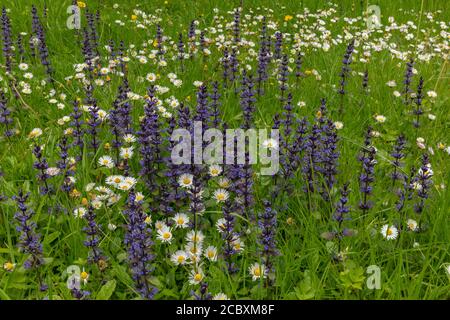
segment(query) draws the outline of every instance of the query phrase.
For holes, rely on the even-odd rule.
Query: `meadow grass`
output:
[[[405,106],[402,99],[393,95],[394,90],[401,91],[406,64],[386,50],[372,51],[367,63],[360,62],[364,49],[356,48],[346,91],[343,113],[339,113],[340,96],[336,93],[344,52],[349,41],[345,40],[326,51],[305,48],[302,70],[307,73],[297,86],[291,74],[290,81],[295,113],[313,120],[322,98],[326,98],[330,118],[345,125],[338,131],[340,152],[337,181],[331,192],[333,201],[327,202],[316,195],[310,198],[304,190],[305,183],[299,172],[288,194],[280,194],[271,205],[278,210],[277,247],[280,253],[275,259],[274,283],[268,288],[249,276],[248,268],[259,259],[258,234],[254,231],[245,237],[246,250],[235,259],[239,271],[233,275],[223,270],[223,261],[204,265],[208,291],[214,294],[222,292],[232,299],[449,299],[450,283],[446,267],[450,262],[450,155],[437,147],[438,143],[450,146],[450,134],[448,62],[439,52],[428,62],[416,60],[412,88],[416,91],[419,75],[424,78],[425,93],[430,90],[437,92],[436,99],[425,99],[421,127],[412,126],[412,106]],[[72,99],[85,98],[85,89],[77,80],[66,81],[65,77],[75,74],[73,65],[85,61],[80,46],[83,37],[66,27],[67,9],[71,1],[49,1],[47,18],[42,18],[54,73],[55,85],[39,83],[47,77],[38,59],[26,54],[33,92],[15,99],[9,87],[2,60],[2,85],[6,89],[17,135],[0,139],[0,193],[10,198],[0,202],[0,266],[9,261],[16,264],[14,272],[0,270],[0,299],[72,299],[71,291],[66,287],[67,269],[70,265],[78,265],[90,274],[85,289],[91,292],[90,298],[102,298],[101,291],[107,281],[116,281],[108,299],[132,299],[138,297],[126,262],[127,254],[123,244],[124,226],[128,221],[123,212],[126,195],[117,205],[100,209],[96,216],[102,227],[100,246],[108,259],[108,268],[104,273],[86,262],[88,250],[83,244],[86,236],[82,231],[85,222],[71,214],[87,194],[83,189],[90,182],[101,184],[111,172],[96,165],[97,158],[105,153],[105,143],[112,143],[107,123],[101,126],[101,144],[96,156],[86,152],[76,168],[76,187],[83,195],[75,198],[57,188],[53,195],[40,195],[33,166],[32,141],[27,135],[35,127],[44,131],[38,139],[51,166],[58,160],[58,142],[68,125],[58,125],[57,120],[72,113]],[[199,20],[198,29],[216,27],[212,17],[222,15],[232,22],[232,10],[240,5],[241,1],[132,1],[119,2],[119,8],[113,9],[114,1],[86,1],[90,11],[101,10],[101,20],[97,29],[102,54],[109,40],[124,41],[128,54],[139,49],[144,42],[155,39],[156,23],[150,22],[146,29],[138,29],[131,16],[136,8],[160,18],[164,34],[176,41],[179,32],[186,36],[192,19]],[[334,16],[342,18],[335,23],[327,22],[326,26],[333,36],[351,29],[342,17],[360,17],[368,5],[379,5],[384,25],[391,15],[399,25],[411,21],[416,27],[413,40],[406,40],[404,34],[393,32],[389,42],[396,43],[400,51],[412,50],[430,34],[439,34],[439,25],[427,19],[426,13],[431,12],[449,28],[449,3],[445,1],[338,1]],[[126,66],[132,92],[145,95],[148,82],[141,80],[150,72],[161,75],[160,85],[171,86],[165,75],[174,71],[183,82],[180,88],[171,88],[168,94],[194,107],[197,88],[191,84],[195,81],[221,81],[223,72],[219,62],[222,52],[215,47],[207,58],[199,55],[185,61],[185,70],[181,72],[179,62],[169,60],[165,69],[133,59]],[[395,208],[396,196],[390,175],[392,168],[390,152],[399,134],[404,134],[408,142],[405,172],[420,167],[421,156],[430,146],[434,152],[430,156],[434,173],[433,184],[424,212],[418,216],[409,203],[401,218]],[[184,237],[174,234],[175,240],[170,246],[155,240],[153,248],[155,255],[150,283],[158,288],[157,299],[186,299],[199,287],[188,284],[189,267],[174,267],[168,256],[180,247]],[[21,266],[27,257],[17,249],[18,235],[13,217],[18,208],[11,198],[20,188],[30,192],[29,204],[34,210],[46,262],[38,271],[25,269]],[[330,7],[326,1],[255,1],[243,1],[242,15],[269,15],[283,33],[295,34],[295,16],[306,8],[313,12]],[[360,163],[357,156],[363,145],[364,135],[369,125],[381,135],[373,140],[378,152],[373,195],[374,206],[365,216],[358,208]],[[351,219],[343,224],[358,231],[355,236],[343,238],[341,247],[345,254],[345,261],[333,261],[330,249],[333,243],[320,236],[336,227],[332,217],[341,186],[348,181],[351,191],[349,198]],[[265,95],[257,97],[254,126],[258,128],[271,128],[275,114],[283,112],[276,77],[270,76],[265,87]],[[1,1],[9,11],[13,34],[31,31],[31,4],[37,5],[41,17],[45,1]],[[242,118],[238,95],[230,89],[221,92],[221,120],[232,128],[240,126]],[[202,227],[209,243],[220,249],[224,243],[214,224],[223,215],[219,205],[211,204],[203,217]],[[418,232],[402,232],[395,241],[387,241],[379,232],[383,225],[405,222],[406,218],[416,219],[423,228]],[[95,89],[95,96],[101,109],[110,111],[122,78],[115,76],[108,85]],[[269,196],[271,178],[254,176],[255,211],[261,211],[261,201]],[[381,269],[381,287],[375,291],[366,287],[366,268],[373,264]],[[64,110],[49,103],[49,91],[54,87],[58,95],[65,92]],[[143,115],[144,101],[132,101],[134,120]],[[361,73],[368,70],[370,92],[366,95],[361,88]],[[255,34],[245,35],[256,43],[257,53],[260,24],[250,27]],[[422,150],[415,145],[418,137],[425,138],[426,149]],[[39,292],[39,277],[49,286],[46,292]],[[139,172],[139,161],[130,162],[131,172]],[[152,197],[142,184],[140,189],[150,202]],[[382,124],[374,120],[376,114],[387,118]],[[392,89],[385,84],[394,79],[398,86]],[[112,222],[119,227],[114,232],[106,228]],[[355,23],[360,30],[365,30],[364,20]],[[318,81],[310,70],[317,70],[322,78]],[[247,61],[256,70],[256,57]],[[286,15],[292,15],[294,19],[284,23]],[[429,112],[437,117],[434,121],[427,118]],[[250,48],[244,47],[240,52],[245,56]],[[297,107],[298,101],[304,101],[305,107]],[[118,25],[115,20],[123,20],[124,26]],[[157,213],[151,216],[155,222],[159,217]],[[15,65],[16,75],[22,75]]]

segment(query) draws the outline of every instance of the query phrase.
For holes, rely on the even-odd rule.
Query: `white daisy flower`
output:
[[[334,126],[336,129],[337,130],[341,130],[344,126],[345,125],[341,122],[339,121],[335,121],[337,122],[334,122]]]
[[[217,248],[213,246],[209,246],[205,249],[204,254],[204,255],[208,260],[213,261],[217,261]]]
[[[177,266],[180,265],[184,265],[187,263],[188,257],[187,253],[186,252],[182,250],[179,250],[172,254],[170,259],[172,263],[173,263]]]
[[[189,242],[186,246],[185,244],[185,252],[188,253],[189,257],[189,259],[193,262],[198,262],[199,259],[202,253],[202,249],[203,247],[201,243],[194,244],[193,242]]]
[[[123,140],[127,143],[134,143],[136,141],[136,137],[134,135],[130,134],[126,134],[123,138]]]
[[[167,226],[163,226],[162,228],[157,231],[158,235],[157,237],[161,242],[170,244],[173,238],[172,231],[171,233],[171,228]]]
[[[253,281],[256,281],[260,279],[261,278],[266,278],[267,276],[268,271],[264,264],[254,263],[249,268],[249,272],[252,277]]]
[[[191,270],[191,272],[189,278],[189,283],[192,285],[196,285],[200,283],[204,278],[204,274],[201,268],[197,268],[197,270]]]
[[[134,147],[124,147],[120,148],[120,157],[123,159],[130,159],[133,155],[133,151]]]
[[[135,197],[135,202],[140,202],[144,200],[144,195],[140,192],[136,192]]]
[[[211,165],[209,168],[209,174],[213,177],[215,177],[221,174],[222,173],[222,169],[221,166],[217,165]]]
[[[244,244],[240,238],[238,237],[237,237],[232,241],[233,248],[238,254],[244,250]]]
[[[223,233],[226,227],[226,220],[223,218],[221,218],[217,220],[216,225],[217,230],[221,233]]]
[[[278,149],[278,142],[274,139],[267,139],[269,140],[264,140],[262,145],[263,145],[264,148],[273,149]]]
[[[166,227],[167,227],[167,226],[164,221],[160,220],[155,222],[155,227],[157,230],[161,230]]]
[[[14,270],[16,266],[16,264],[11,262],[6,262],[3,264],[3,268],[7,271],[10,272],[14,271]]]
[[[179,86],[180,88],[183,82],[181,79],[175,79],[177,80],[173,80],[173,82],[172,82],[174,86],[179,88]]]
[[[227,295],[223,293],[219,293],[215,295],[212,298],[212,300],[230,300],[227,296]]]
[[[101,167],[102,166],[109,168],[113,168],[115,164],[114,163],[113,159],[109,156],[103,156],[99,158],[98,163]]]
[[[193,175],[191,174],[183,174],[178,178],[178,182],[180,186],[185,188],[189,188],[192,186],[193,180]]]
[[[145,218],[144,222],[148,225],[150,225],[152,223],[152,219],[150,215],[149,215]]]
[[[75,209],[73,213],[76,218],[82,218],[84,217],[86,213],[86,209],[83,207],[79,207]]]
[[[191,230],[191,231],[187,233],[186,237],[186,241],[199,244],[203,243],[204,238],[205,238],[202,232],[200,231]]]
[[[110,194],[112,193],[112,190],[104,186],[99,186],[95,187],[95,190],[101,193]],[[92,187],[96,186],[95,185],[94,182]],[[87,190],[85,191],[89,191],[91,190]],[[92,191],[92,188],[91,189]]]
[[[124,178],[124,182],[130,186],[130,188],[134,186],[137,182],[137,180],[135,178],[128,176]]]
[[[186,214],[182,213],[178,213],[172,218],[175,223],[175,227],[178,228],[184,228],[188,227],[189,222],[189,218]]]
[[[227,190],[223,189],[218,189],[214,191],[214,198],[218,203],[223,202],[225,202],[229,197],[229,192]]]
[[[157,78],[155,74],[154,73],[150,73],[146,75],[146,80],[150,82],[155,82]]]
[[[229,185],[231,184],[229,179],[225,177],[221,178],[218,182],[218,183],[220,187],[225,189],[231,186]]]
[[[97,210],[100,209],[103,204],[103,202],[97,199],[93,200],[91,202],[92,207]]]
[[[110,176],[106,177],[105,182],[108,185],[112,185],[116,187],[121,183],[123,182],[124,178],[123,176],[117,175],[112,175],[114,176]]]
[[[388,240],[393,240],[397,238],[399,233],[398,234],[398,229],[394,226],[390,226],[387,224],[381,228],[381,233],[385,239],[386,238]]]
[[[407,226],[409,230],[413,231],[417,231],[418,229],[418,225],[417,221],[416,221],[412,219],[408,219],[407,222]]]
[[[434,91],[427,91],[427,93],[428,97],[432,98],[436,98],[437,97],[437,93]]]
[[[375,118],[376,121],[380,123],[384,123],[386,121],[386,117],[382,115],[376,115]]]
[[[395,80],[391,80],[389,81],[385,84],[389,87],[395,87],[396,85],[396,84]]]
[[[129,184],[125,182],[121,182],[117,187],[119,189],[123,191],[127,191],[131,189],[132,186]]]
[[[38,128],[34,128],[28,135],[28,138],[36,138],[42,135],[43,132],[42,129]]]
[[[170,101],[169,105],[173,108],[175,108],[179,106],[179,102],[175,99],[174,99]]]
[[[29,64],[24,63],[20,63],[19,65],[19,69],[23,71],[27,70],[29,66],[27,65]]]

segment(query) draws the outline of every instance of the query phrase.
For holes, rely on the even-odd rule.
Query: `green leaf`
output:
[[[298,300],[307,300],[312,299],[314,298],[316,294],[316,290],[313,286],[313,282],[311,278],[311,275],[308,269],[304,273],[304,278],[295,289],[295,292]]]
[[[112,274],[116,277],[123,283],[128,286],[133,286],[133,281],[129,274],[127,273],[126,269],[122,266],[117,264],[113,264]]]
[[[11,298],[7,295],[5,291],[3,291],[0,287],[0,300],[11,300]]]
[[[109,299],[113,293],[116,287],[116,280],[110,280],[104,285],[102,287],[99,291],[96,297],[96,300],[109,300]]]
[[[175,299],[179,299],[179,297],[176,293],[171,290],[167,289],[165,289],[160,292],[160,294],[161,296],[166,297],[170,297]]]
[[[341,282],[345,289],[354,290],[362,290],[362,287],[365,279],[364,270],[362,267],[358,266],[353,262],[347,264],[346,269],[340,273],[339,277],[340,277]]]
[[[49,244],[59,237],[60,233],[61,232],[57,231],[55,232],[54,232],[45,237],[44,242],[44,244]]]
[[[156,277],[151,277],[149,280],[150,284],[154,285],[155,287],[160,288],[162,287],[162,284],[160,280]]]

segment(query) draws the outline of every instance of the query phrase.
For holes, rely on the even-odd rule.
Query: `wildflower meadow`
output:
[[[0,300],[249,300],[362,299],[450,299],[450,217],[449,2],[437,0],[318,1],[314,0],[252,1],[143,1],[0,0],[1,55],[0,60]]]

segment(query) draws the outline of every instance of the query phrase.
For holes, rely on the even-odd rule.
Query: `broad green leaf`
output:
[[[109,299],[112,295],[116,287],[116,280],[110,280],[104,285],[102,287],[97,294],[96,299],[97,300],[109,300]]]

